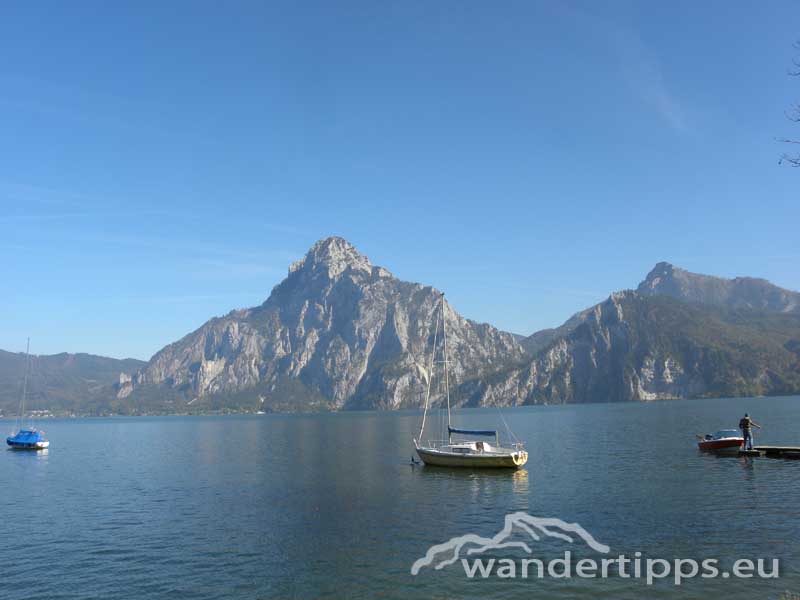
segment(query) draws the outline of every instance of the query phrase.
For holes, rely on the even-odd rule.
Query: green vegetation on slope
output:
[[[87,408],[101,400],[106,401],[114,395],[112,386],[119,381],[120,373],[133,374],[144,366],[146,362],[133,359],[116,359],[87,354],[71,354],[64,353],[48,356],[30,355],[30,377],[28,389],[28,408],[35,410],[49,410],[55,413],[87,412]],[[21,395],[25,366],[25,354],[0,351],[0,413],[6,416],[16,416]]]

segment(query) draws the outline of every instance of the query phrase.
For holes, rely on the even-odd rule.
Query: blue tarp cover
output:
[[[21,430],[16,435],[8,437],[7,440],[9,443],[26,444],[34,444],[38,442],[42,439],[41,433],[39,431]]]
[[[459,429],[448,427],[449,433],[453,433],[469,435],[492,436],[496,436],[497,432],[493,430],[471,430]]]

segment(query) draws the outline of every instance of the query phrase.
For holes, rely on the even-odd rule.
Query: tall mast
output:
[[[439,315],[437,311],[433,311],[437,313],[436,322],[434,330],[433,350],[431,356],[427,385],[424,408],[423,417],[419,437],[421,443],[424,430],[426,417],[428,409],[432,382],[435,365],[436,349],[438,330]]]
[[[25,366],[23,384],[23,393],[20,401],[19,422],[18,430],[24,427],[24,417],[25,403],[27,391],[28,375],[30,360],[29,361],[30,338],[27,338]]]
[[[448,371],[448,360],[445,316],[444,305],[444,293],[441,294],[441,312],[443,335],[444,357],[444,366],[445,384],[447,403],[448,427],[448,440],[450,436],[451,416]]]

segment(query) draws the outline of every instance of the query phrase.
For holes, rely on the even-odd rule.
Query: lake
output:
[[[520,471],[459,471],[409,465],[413,437],[419,433],[419,412],[53,420],[42,424],[52,443],[48,453],[3,452],[0,456],[0,476],[5,494],[1,513],[5,532],[0,550],[2,596],[12,598],[345,598],[676,598],[681,597],[776,598],[787,589],[800,594],[800,461],[704,455],[696,450],[694,434],[734,427],[746,410],[765,428],[755,432],[757,443],[800,445],[800,397],[527,407],[502,412],[516,435],[526,440],[531,460]],[[431,546],[470,532],[489,537],[501,530],[506,515],[515,511],[577,523],[616,554],[640,552],[647,557],[704,559],[779,558],[779,579],[690,579],[677,586],[665,579],[648,588],[644,581],[616,576],[605,579],[469,579],[459,562],[440,570],[425,568],[412,577],[410,567]],[[496,410],[460,410],[458,424],[476,428],[500,422]],[[543,553],[584,548],[547,538]],[[497,551],[492,555],[524,558],[524,551]]]

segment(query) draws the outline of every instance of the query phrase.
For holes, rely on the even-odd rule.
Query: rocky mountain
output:
[[[511,369],[480,382],[470,382],[463,391],[469,404],[505,403],[511,397],[516,403],[619,401],[710,396],[800,393],[800,294],[777,287],[766,280],[746,277],[728,279],[692,273],[661,261],[635,290],[612,294],[608,300],[574,315],[560,327],[537,332],[520,342],[534,356],[526,367]]]
[[[344,239],[333,237],[317,242],[304,258],[290,267],[287,278],[273,289],[270,297],[259,307],[235,311],[223,317],[212,319],[195,331],[158,352],[141,372],[117,391],[119,399],[138,406],[141,411],[165,402],[165,409],[176,412],[227,407],[273,410],[381,408],[388,409],[419,405],[426,378],[432,344],[433,314],[441,293],[429,286],[401,281],[384,268],[376,266]],[[527,354],[512,334],[463,318],[446,302],[445,307],[451,375],[458,383],[521,363]]]
[[[472,405],[626,401],[639,401],[676,398],[787,394],[800,392],[800,314],[777,312],[681,301],[668,295],[645,295],[631,290],[610,295],[606,301],[576,315],[529,363],[462,386],[460,397],[464,403]]]
[[[64,353],[53,355],[30,355],[30,375],[28,387],[28,407],[32,409],[47,409],[56,413],[91,412],[105,403],[113,396],[111,388],[120,381],[120,375],[125,379],[124,373],[133,373],[147,365],[144,361],[129,359],[121,360],[88,354],[73,354]],[[0,415],[15,416],[18,410],[25,370],[25,354],[0,351]]]
[[[214,318],[182,339],[161,349],[149,362],[115,360],[83,354],[33,358],[32,404],[57,411],[96,414],[131,414],[224,411],[293,411],[419,407],[431,360],[434,313],[442,294],[430,286],[401,281],[371,262],[344,239],[333,237],[316,243],[261,305]],[[605,301],[575,314],[561,326],[522,338],[464,318],[445,302],[453,403],[472,406],[578,402],[646,401],[655,399],[800,393],[800,295],[754,278],[725,279],[692,273],[660,262],[636,289],[615,293]],[[9,414],[17,407],[25,356],[0,352],[0,409]],[[434,403],[442,400],[439,387],[434,386]]]
[[[645,296],[668,296],[690,302],[739,308],[748,308],[787,313],[800,313],[800,293],[781,288],[763,279],[744,277],[728,279],[692,273],[676,267],[665,261],[657,264],[638,287],[637,292]]]

